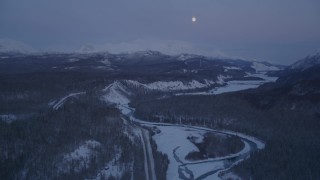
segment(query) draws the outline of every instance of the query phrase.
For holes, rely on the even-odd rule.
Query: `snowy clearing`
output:
[[[89,140],[85,142],[76,149],[73,151],[65,155],[64,155],[62,163],[65,164],[66,169],[63,169],[61,170],[62,172],[68,169],[75,168],[73,169],[77,172],[80,172],[83,168],[88,167],[88,163],[89,164],[91,159],[94,155],[94,153],[96,150],[96,148],[98,148],[102,145],[98,142],[93,140]],[[79,162],[77,163],[75,165],[75,162]]]
[[[117,150],[117,154],[115,156],[111,161],[107,163],[103,169],[99,171],[97,175],[93,178],[90,179],[94,180],[98,180],[107,179],[112,176],[118,178],[122,176],[124,172],[125,168],[125,164],[118,163],[121,156],[122,151],[121,153],[120,149],[115,149]],[[132,164],[131,167],[132,169]]]
[[[15,115],[11,114],[7,114],[3,115],[0,115],[0,120],[9,124],[16,120],[17,118]]]
[[[176,149],[176,154],[178,157],[180,161],[184,162],[185,160],[186,155],[190,152],[195,151],[199,151],[197,147],[186,138],[189,136],[193,136],[191,135],[198,136],[200,132],[193,131],[189,131],[189,129],[188,128],[172,126],[158,126],[156,127],[162,131],[158,134],[157,134],[152,137],[155,141],[157,145],[159,151],[168,155],[169,161],[170,161],[167,173],[167,179],[179,179],[179,174],[177,170],[180,164],[182,163],[179,163],[173,153],[173,150]]]
[[[119,81],[116,81],[114,82],[103,89],[104,94],[101,99],[110,104],[127,104],[131,101],[128,98],[131,94],[123,84]]]
[[[261,80],[242,80],[226,81],[229,77],[219,76],[218,79],[217,83],[225,86],[217,87],[208,91],[202,92],[182,93],[180,93],[174,94],[178,96],[183,95],[215,95],[224,93],[240,91],[243,90],[256,88],[263,84],[270,82],[274,82],[279,78],[275,77],[270,77],[268,76],[264,73],[250,74],[248,72],[246,77],[257,77],[263,79]]]
[[[249,89],[256,88],[263,84],[270,82],[274,82],[279,78],[275,77],[270,77],[263,73],[258,73],[256,74],[247,74],[247,77],[256,77],[264,79],[262,80],[255,80],[237,81],[228,81],[226,86],[215,88],[209,91],[209,94],[220,94],[230,92],[234,92]]]
[[[228,92],[232,92],[239,91],[247,89],[256,88],[265,82],[257,81],[228,81],[226,86],[220,87],[214,89],[209,91],[209,93],[214,94],[220,94]]]

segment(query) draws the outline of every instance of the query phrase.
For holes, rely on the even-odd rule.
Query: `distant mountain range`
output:
[[[253,176],[253,180],[265,177],[272,179],[283,178],[302,174],[300,179],[317,178],[319,166],[315,163],[319,157],[320,81],[320,55],[309,56],[289,66],[282,66],[269,63],[229,58],[216,58],[193,54],[168,55],[157,51],[139,51],[131,53],[114,54],[106,52],[93,52],[90,45],[82,47],[81,52],[67,53],[38,53],[20,43],[10,46],[0,46],[0,129],[0,150],[0,160],[4,168],[0,169],[3,179],[15,179],[48,177],[46,179],[76,179],[96,177],[102,179],[109,176],[113,169],[124,166],[124,175],[129,175],[135,179],[143,179],[145,175],[142,170],[145,166],[143,152],[148,148],[143,145],[149,135],[138,129],[138,125],[128,121],[137,118],[160,122],[177,123],[230,130],[256,136],[266,142],[265,149],[251,155],[249,159],[234,167],[239,168],[244,165],[243,171],[250,171],[247,179],[251,178],[252,168],[262,176]],[[153,151],[156,165],[155,170],[161,175],[165,175],[170,163],[168,156],[157,151],[157,144]],[[159,129],[152,126],[147,132],[159,133]],[[190,130],[183,139],[188,140]],[[174,151],[170,150],[170,154],[181,147],[177,145]],[[230,164],[229,159],[223,159],[226,164]],[[236,154],[232,154],[228,158],[234,159]],[[175,138],[177,133],[169,137]]]
[[[55,73],[62,72],[101,73],[122,81],[134,83],[148,90],[177,91],[193,91],[196,89],[207,89],[220,86],[224,86],[227,81],[238,80],[264,80],[260,75],[284,69],[284,66],[275,65],[265,62],[246,61],[239,59],[221,59],[191,54],[167,55],[157,51],[139,51],[134,53],[112,54],[106,52],[96,53],[37,53],[32,54],[10,53],[0,53],[0,73],[29,73],[42,72]]]
[[[40,72],[95,72],[106,73],[121,80],[132,80],[146,87],[150,84],[164,82],[168,86],[173,83],[178,89],[193,89],[188,86],[196,82],[198,89],[200,84],[202,88],[223,85],[223,82],[234,80],[262,80],[255,74],[266,74],[279,77],[279,79],[275,85],[279,86],[284,84],[299,87],[295,84],[307,83],[308,80],[317,81],[320,77],[318,72],[320,68],[320,53],[305,58],[296,62],[289,66],[276,65],[266,62],[248,61],[240,59],[216,58],[193,54],[167,55],[157,51],[139,51],[131,53],[113,54],[106,52],[102,52],[90,53],[94,50],[92,46],[85,46],[81,49],[81,53],[77,52],[73,53],[34,53],[38,51],[22,43],[2,40],[0,43],[0,73],[17,73]]]

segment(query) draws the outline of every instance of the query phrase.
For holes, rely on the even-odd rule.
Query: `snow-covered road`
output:
[[[145,129],[140,127],[139,130],[139,135],[142,143],[144,154],[144,162],[145,176],[147,180],[154,180],[158,179],[156,177],[154,161],[152,150],[150,143],[150,141],[149,136],[150,138],[149,132]]]
[[[58,110],[59,108],[63,106],[63,105],[66,101],[68,98],[76,96],[87,93],[85,92],[81,92],[77,93],[71,93],[68,95],[62,98],[58,101],[54,101],[49,103],[50,107],[51,105],[54,110]]]

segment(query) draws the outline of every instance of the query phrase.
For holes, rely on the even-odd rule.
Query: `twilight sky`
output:
[[[196,53],[214,56],[226,56],[239,57],[283,64],[288,64],[320,50],[320,0],[314,0],[27,0],[0,0],[0,39],[9,39],[23,42],[37,49],[44,50],[73,51],[86,44],[90,44],[99,50],[107,50],[111,52],[122,52],[148,49],[161,51],[171,54],[177,54],[183,52]],[[193,16],[198,17],[196,22],[190,21]]]

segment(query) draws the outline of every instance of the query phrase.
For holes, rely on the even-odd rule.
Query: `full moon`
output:
[[[192,22],[196,22],[197,20],[197,18],[196,17],[192,17]]]

